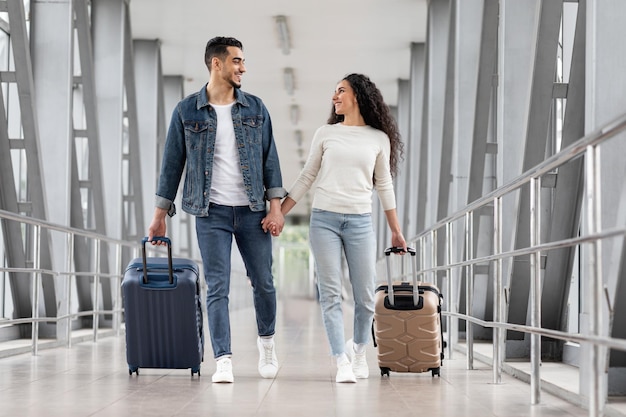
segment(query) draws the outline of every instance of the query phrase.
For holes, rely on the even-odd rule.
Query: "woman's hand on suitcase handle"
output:
[[[402,255],[406,254],[408,250],[406,241],[402,233],[400,232],[392,232],[392,247],[401,248],[402,248],[402,252],[395,252],[397,253],[401,255]]]

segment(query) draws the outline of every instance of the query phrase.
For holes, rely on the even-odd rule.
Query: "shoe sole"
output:
[[[271,373],[265,373],[260,370],[259,369],[259,373],[262,378],[267,379],[272,379],[276,377],[278,370],[276,370]]]
[[[339,371],[335,378],[336,383],[357,383],[355,375],[351,372],[346,372],[340,376]]]
[[[365,372],[357,372],[353,366],[353,372],[356,378],[359,379],[367,379],[369,376],[369,368],[365,370]]]
[[[215,383],[233,383],[234,381],[234,379],[220,379],[218,380],[212,379],[212,382]]]
[[[234,377],[232,374],[228,375],[222,375],[218,376],[214,374],[212,377],[212,382],[215,383],[233,383],[234,381]]]

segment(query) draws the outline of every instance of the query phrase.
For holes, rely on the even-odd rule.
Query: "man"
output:
[[[282,185],[282,178],[269,114],[261,99],[240,90],[241,78],[245,70],[242,42],[230,37],[216,37],[208,41],[205,51],[205,62],[210,74],[210,80],[198,93],[192,94],[179,102],[173,113],[167,137],[156,197],[156,210],[147,237],[164,236],[166,231],[166,214],[175,215],[175,208],[173,203],[185,164],[186,170],[182,199],[182,210],[195,216],[197,238],[203,262],[207,291],[206,305],[212,347],[216,361],[216,371],[212,378],[214,383],[232,383],[234,379],[232,371],[229,302],[232,238],[234,237],[252,285],[258,333],[257,345],[260,356],[258,368],[262,378],[275,378],[278,368],[273,338],[275,330],[276,298],[272,272],[272,251],[271,236],[265,225],[274,221],[281,226],[285,223],[280,207],[280,200],[287,194]],[[269,200],[269,214],[265,211]]]

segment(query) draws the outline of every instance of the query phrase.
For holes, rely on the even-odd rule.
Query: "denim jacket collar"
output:
[[[199,92],[197,96],[197,108],[198,110],[206,106],[210,105],[208,98],[207,91],[207,87],[208,83],[206,83]],[[235,101],[242,106],[249,107],[249,104],[245,96],[239,88],[235,88],[234,91],[235,97]]]

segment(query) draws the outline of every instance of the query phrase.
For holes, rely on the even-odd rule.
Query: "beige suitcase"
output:
[[[417,279],[414,249],[409,248],[409,252],[413,258],[413,282],[390,282],[389,255],[402,249],[390,248],[385,250],[387,266],[387,284],[379,285],[376,290],[373,330],[374,343],[378,351],[377,357],[382,376],[389,376],[390,371],[399,372],[421,373],[430,371],[433,377],[440,374],[440,369],[444,355],[443,348],[441,321],[441,302],[443,297],[435,285],[428,283],[419,283]]]

